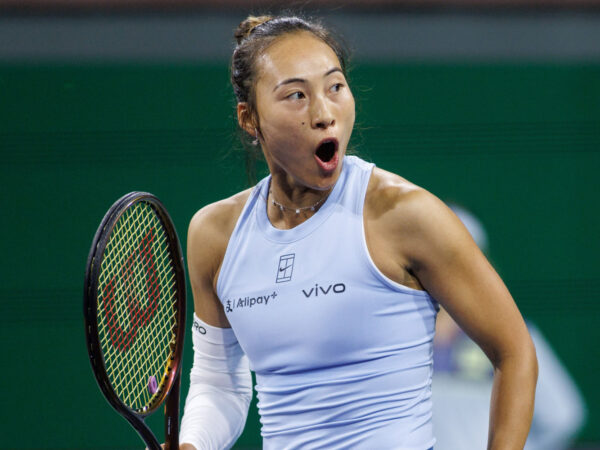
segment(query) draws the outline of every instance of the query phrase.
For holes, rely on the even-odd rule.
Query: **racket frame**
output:
[[[151,450],[160,450],[161,446],[151,430],[144,422],[145,418],[156,411],[166,398],[165,411],[165,449],[178,449],[179,421],[179,397],[182,355],[184,344],[186,309],[186,285],[183,258],[180,243],[173,223],[165,207],[154,195],[147,192],[136,191],[127,194],[118,199],[105,214],[95,234],[87,260],[84,287],[84,316],[86,340],[89,357],[93,372],[99,387],[109,404],[131,424]],[[99,338],[97,318],[99,277],[104,251],[110,239],[113,228],[127,209],[140,201],[150,203],[157,215],[166,234],[170,253],[176,257],[173,263],[177,288],[177,306],[174,348],[167,368],[168,374],[164,389],[147,410],[140,412],[130,408],[122,402],[112,387],[106,369]]]

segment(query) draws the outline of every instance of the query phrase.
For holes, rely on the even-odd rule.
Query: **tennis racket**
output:
[[[184,336],[186,292],[182,253],[176,230],[165,208],[154,195],[143,192],[132,192],[118,199],[105,215],[94,237],[87,262],[84,291],[84,317],[88,354],[95,377],[102,392],[110,405],[134,427],[149,449],[161,449],[159,442],[144,421],[146,417],[156,411],[165,400],[165,448],[178,449],[180,371]]]

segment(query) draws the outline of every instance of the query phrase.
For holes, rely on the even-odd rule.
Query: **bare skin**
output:
[[[537,368],[535,350],[523,320],[508,290],[476,245],[458,218],[437,198],[423,189],[394,174],[375,168],[370,179],[364,206],[364,225],[370,254],[376,266],[389,278],[411,288],[425,290],[438,301],[489,357],[495,370],[490,418],[489,449],[523,449],[532,418]],[[341,72],[332,70],[340,66],[337,57],[328,46],[308,33],[299,33],[281,37],[261,56],[259,77],[256,85],[258,117],[251,117],[246,104],[238,104],[239,123],[249,134],[258,136],[272,175],[272,193],[279,202],[296,207],[310,205],[327,195],[339,177],[342,161],[354,122],[354,99]],[[206,206],[194,215],[188,231],[188,264],[196,314],[211,326],[231,327],[216,293],[216,284],[228,241],[250,192],[247,190],[225,200]],[[338,141],[339,167],[324,172],[314,158],[315,149],[322,138],[334,136]],[[267,214],[274,227],[290,230],[315,214],[308,210],[298,214],[277,208],[268,202]]]

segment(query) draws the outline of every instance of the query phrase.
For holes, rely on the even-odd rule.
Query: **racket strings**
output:
[[[126,210],[116,223],[103,255],[100,279],[98,287],[98,326],[102,350],[109,379],[116,393],[126,405],[137,411],[146,412],[161,393],[161,387],[166,379],[168,365],[172,356],[176,322],[176,276],[170,260],[170,253],[166,236],[159,219],[149,203],[140,202]]]
[[[148,397],[147,391],[143,387],[146,385],[145,380],[154,375],[147,372],[149,365],[138,364],[140,355],[139,353],[131,352],[127,353],[128,366],[135,370],[131,373],[130,373],[128,378],[135,380],[142,381],[142,385],[142,389],[131,389],[131,387],[126,386],[122,387],[132,392],[137,392],[137,395],[130,400],[131,404],[140,403],[140,397]],[[124,277],[129,283],[123,285],[129,287],[125,289],[127,295],[130,295],[130,290],[142,290],[143,286],[140,284],[143,280],[139,277],[137,277],[137,283],[132,283],[131,277]],[[144,316],[133,316],[132,325],[137,330],[140,325],[140,321],[144,322]],[[139,341],[140,346],[146,346],[147,349],[152,349],[153,347],[151,342],[144,342],[143,335],[142,335]],[[144,242],[140,246],[141,259],[143,259],[143,248]],[[152,293],[150,286],[147,290],[149,295]],[[130,298],[127,298],[129,301],[128,305],[131,305]],[[146,333],[146,337],[150,336],[150,334]],[[131,309],[130,307],[129,312],[131,317]],[[129,255],[128,260],[132,257]]]

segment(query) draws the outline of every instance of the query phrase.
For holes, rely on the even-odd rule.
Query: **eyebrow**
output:
[[[306,80],[301,78],[290,78],[284,80],[277,84],[273,90],[273,91],[277,90],[280,86],[298,82],[301,83],[306,83]],[[340,67],[334,67],[326,72],[323,76],[323,78],[324,78],[335,72],[338,72],[343,73]]]

